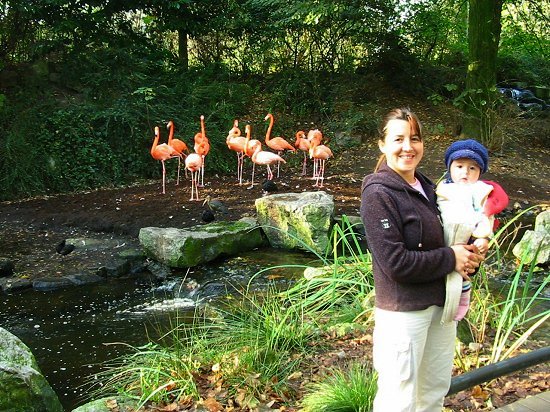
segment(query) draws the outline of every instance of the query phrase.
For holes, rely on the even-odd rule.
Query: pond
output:
[[[313,256],[303,253],[269,249],[262,249],[186,271],[174,272],[172,276],[161,282],[152,280],[150,276],[112,281],[46,293],[31,291],[21,294],[3,296],[4,303],[0,308],[0,325],[18,337],[32,350],[43,373],[59,397],[65,409],[69,411],[84,403],[82,396],[86,394],[83,385],[92,374],[101,369],[100,363],[118,356],[124,350],[125,345],[111,344],[116,342],[139,346],[156,337],[155,332],[159,326],[168,328],[171,314],[188,310],[191,317],[197,301],[213,301],[234,291],[246,289],[250,281],[251,290],[262,290],[270,283],[284,289],[303,273],[303,268],[284,268],[270,270],[254,276],[260,269],[282,265],[304,265],[315,266],[319,264]]]

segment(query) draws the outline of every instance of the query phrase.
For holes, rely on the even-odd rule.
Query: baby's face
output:
[[[454,183],[462,183],[469,184],[477,182],[479,178],[481,173],[481,169],[479,165],[474,160],[467,158],[461,158],[453,161],[450,166],[450,174],[451,178]]]

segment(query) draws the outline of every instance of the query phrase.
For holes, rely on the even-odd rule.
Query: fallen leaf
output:
[[[300,371],[297,371],[288,376],[288,380],[295,380],[300,379],[303,375],[304,374]]]
[[[209,412],[218,412],[223,410],[223,406],[216,399],[212,398],[208,398],[201,403],[207,408]]]

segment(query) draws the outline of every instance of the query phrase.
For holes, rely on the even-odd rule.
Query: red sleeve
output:
[[[501,212],[506,208],[509,202],[508,196],[502,187],[497,183],[492,181],[484,180],[484,183],[488,184],[493,186],[493,190],[489,194],[484,206],[484,214],[487,216],[491,216]]]

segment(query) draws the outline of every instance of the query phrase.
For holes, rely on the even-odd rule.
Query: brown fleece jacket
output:
[[[394,171],[384,163],[379,171],[365,177],[362,184],[361,215],[365,228],[368,247],[372,255],[376,297],[375,302],[377,308],[393,311],[412,311],[424,309],[432,305],[443,306],[445,299],[445,276],[455,268],[455,259],[453,250],[445,245],[443,231],[437,208],[433,182],[419,172],[415,173],[416,178],[420,181],[428,199],[412,187]]]

